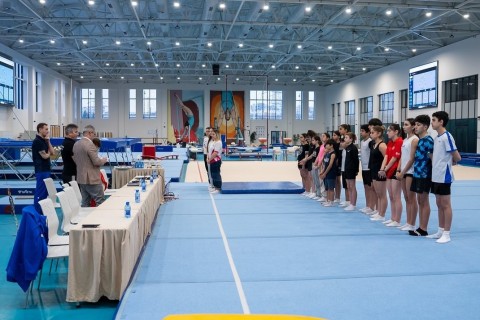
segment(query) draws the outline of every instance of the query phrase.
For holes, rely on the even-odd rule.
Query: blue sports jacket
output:
[[[38,213],[33,206],[27,206],[22,211],[22,219],[17,234],[14,246],[7,267],[7,281],[13,282],[17,282],[24,292],[28,291],[31,281],[35,280],[37,274],[47,256],[48,230],[46,217]]]

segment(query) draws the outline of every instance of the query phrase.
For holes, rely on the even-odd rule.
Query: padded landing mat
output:
[[[224,182],[222,185],[222,194],[299,194],[305,191],[304,189],[296,184],[295,183],[283,181],[284,182]]]

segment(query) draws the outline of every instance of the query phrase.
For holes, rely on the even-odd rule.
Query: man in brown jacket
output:
[[[92,199],[94,200],[97,206],[105,201],[103,187],[100,175],[100,168],[109,160],[105,157],[101,158],[98,155],[97,147],[93,144],[92,140],[96,135],[95,128],[90,125],[86,125],[83,131],[83,138],[75,143],[73,149],[73,159],[77,167],[77,177],[76,177],[82,196],[81,207],[89,207]]]

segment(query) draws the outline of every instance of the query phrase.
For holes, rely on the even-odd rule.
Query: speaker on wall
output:
[[[213,64],[212,67],[213,75],[219,75],[220,67],[220,65],[218,64]]]

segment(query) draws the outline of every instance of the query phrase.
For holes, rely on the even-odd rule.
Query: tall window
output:
[[[315,95],[314,91],[309,91],[308,94],[308,120],[315,120]]]
[[[156,118],[157,117],[156,112],[156,89],[144,89],[143,92],[143,118],[146,119]]]
[[[394,93],[392,92],[388,92],[390,93],[380,94],[379,97],[379,113],[380,119],[384,124],[386,126],[393,123],[394,98]]]
[[[109,117],[109,89],[102,89],[102,119],[108,119]]]
[[[63,81],[61,81],[61,94],[60,101],[61,113],[64,118],[66,115],[66,99],[65,86],[65,82]]]
[[[303,118],[303,92],[301,91],[296,91],[296,102],[295,107],[296,105],[296,110],[295,119],[298,120],[302,120]]]
[[[95,89],[82,88],[81,101],[82,101],[81,110],[81,118],[86,119],[94,119],[95,117]]]
[[[408,89],[402,89],[404,90],[400,90],[400,100],[401,118],[400,125],[402,126],[404,121],[407,119],[408,101]]]
[[[475,119],[475,123],[477,118],[478,80],[478,75],[475,75],[446,81],[443,82],[444,102],[444,109],[449,115],[450,119]]]
[[[328,131],[332,136],[332,134],[335,129],[334,130],[335,126],[335,104],[333,104],[335,103],[331,104],[331,110],[332,114],[331,121],[331,126]]]
[[[39,72],[35,72],[35,88],[36,92],[35,97],[36,101],[35,102],[35,108],[36,112],[40,112],[41,110],[41,103],[42,99],[41,94],[41,74],[40,76]]]
[[[360,125],[367,124],[368,124],[369,120],[373,117],[373,96],[368,96],[370,97],[365,97],[360,99]]]
[[[351,127],[351,131],[354,132],[355,132],[355,100],[345,101],[345,123],[350,125]]]
[[[24,92],[25,88],[24,71],[24,67],[20,64],[15,63],[15,76],[16,86],[15,91],[16,89],[15,96],[16,94],[15,101],[15,102],[17,109],[24,109]]]
[[[259,90],[257,91],[250,91],[250,119],[254,120],[261,119],[271,119],[280,120],[282,119],[283,103],[283,91],[269,91]],[[266,114],[268,109],[268,115]]]
[[[136,118],[136,89],[130,89],[129,92],[129,118],[131,119]]]

